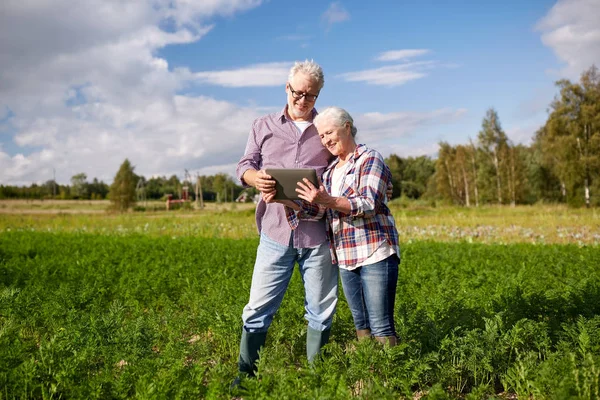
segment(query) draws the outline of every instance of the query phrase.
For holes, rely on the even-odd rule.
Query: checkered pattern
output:
[[[378,249],[381,244],[385,241],[400,255],[398,236],[393,216],[386,204],[386,191],[391,182],[391,173],[380,153],[363,145],[358,145],[350,161],[343,180],[340,193],[347,198],[351,206],[351,212],[347,214],[303,201],[299,203],[302,207],[301,211],[297,213],[286,207],[286,217],[293,230],[298,224],[299,219],[305,219],[312,220],[321,218],[324,212],[327,217],[327,231],[332,252],[332,259],[342,266],[353,266],[365,260]],[[328,192],[331,192],[333,169],[337,163],[336,159],[325,171],[323,175],[323,183]]]

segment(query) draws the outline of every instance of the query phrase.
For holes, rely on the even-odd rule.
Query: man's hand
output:
[[[271,203],[276,203],[280,201],[274,199],[276,192],[277,191],[271,191],[273,192],[266,193],[262,193],[262,198],[264,202],[268,204]]]
[[[263,202],[264,200],[267,204],[272,203],[276,203],[281,204],[292,209],[296,211],[300,211],[301,209],[300,205],[291,200],[283,199],[274,199],[274,198],[276,191],[272,192],[263,196]]]
[[[258,171],[250,169],[251,170],[247,170],[243,177],[246,182],[260,191],[264,198],[266,194],[273,193],[274,196],[276,181],[262,169]]]

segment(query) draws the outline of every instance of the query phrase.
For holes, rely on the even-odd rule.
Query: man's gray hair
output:
[[[313,122],[316,126],[321,121],[327,120],[332,122],[336,125],[334,126],[343,127],[346,123],[350,123],[352,137],[355,137],[357,133],[357,129],[354,125],[353,119],[347,111],[339,107],[328,107],[318,113]]]
[[[312,60],[306,60],[302,62],[296,61],[294,65],[291,69],[288,77],[288,81],[291,81],[298,72],[301,72],[308,75],[316,81],[319,92],[324,85],[324,74],[322,69],[317,63]]]

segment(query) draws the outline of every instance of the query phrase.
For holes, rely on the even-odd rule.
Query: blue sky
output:
[[[462,1],[313,1],[295,2],[251,0],[139,0],[133,3],[116,0],[7,0],[0,5],[0,184],[27,185],[52,179],[54,172],[59,183],[68,183],[72,175],[82,172],[110,183],[121,162],[127,157],[143,176],[183,174],[186,169],[195,174],[233,173],[244,148],[252,120],[265,113],[281,110],[285,103],[284,89],[288,71],[295,60],[313,59],[323,66],[326,81],[316,107],[342,106],[352,113],[358,128],[358,140],[388,155],[435,157],[439,141],[460,144],[476,138],[486,109],[494,107],[508,136],[516,143],[529,144],[534,132],[546,121],[548,107],[557,91],[553,83],[562,77],[577,81],[582,71],[600,62],[600,0]]]

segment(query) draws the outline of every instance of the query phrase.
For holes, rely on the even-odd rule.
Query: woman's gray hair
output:
[[[354,125],[353,119],[347,111],[339,107],[328,107],[318,113],[313,122],[316,125],[318,125],[319,121],[326,120],[332,121],[335,125],[339,127],[343,127],[346,123],[350,123],[352,137],[355,137],[357,133],[357,129]]]
[[[290,70],[288,78],[288,81],[291,81],[298,72],[301,72],[308,75],[316,81],[319,92],[324,85],[324,74],[322,69],[317,63],[312,60],[306,60],[302,62],[295,62],[295,64]]]

